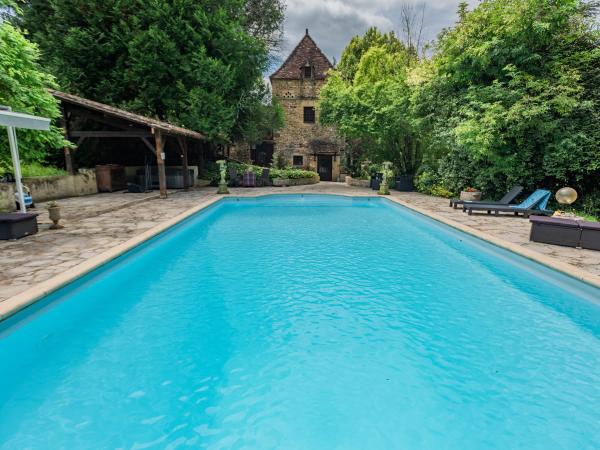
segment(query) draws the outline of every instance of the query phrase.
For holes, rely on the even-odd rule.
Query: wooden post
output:
[[[154,130],[155,136],[155,143],[157,162],[157,167],[159,179],[160,195],[161,198],[167,198],[166,176],[165,169],[165,160],[163,159],[164,151],[164,144],[162,135],[160,130]]]
[[[188,191],[189,181],[188,157],[188,152],[187,139],[184,137],[179,137],[178,139],[182,154],[182,162],[183,178],[184,190]]]
[[[71,149],[67,147],[64,147],[64,151],[65,163],[67,172],[71,175],[75,175],[75,171],[72,158]]]
[[[65,164],[67,172],[71,175],[75,175],[76,171],[74,166],[73,161],[71,150],[69,147],[64,147],[63,150],[64,150]],[[69,140],[68,118],[66,109],[62,106],[61,106],[63,130],[65,139]]]

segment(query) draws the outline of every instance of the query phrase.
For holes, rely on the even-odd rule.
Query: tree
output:
[[[423,30],[426,5],[423,3],[417,5],[410,3],[402,3],[400,6],[400,24],[404,43],[410,53],[416,57],[420,55],[423,48]]]
[[[342,53],[340,61],[336,66],[337,72],[345,82],[352,82],[356,73],[358,66],[363,55],[371,48],[376,46],[385,47],[392,52],[397,52],[405,50],[404,46],[394,33],[395,32],[381,33],[376,27],[372,27],[367,30],[363,36],[357,36],[353,37]]]
[[[598,123],[599,36],[593,25],[592,10],[579,0],[552,2],[541,0],[488,0],[469,12],[462,6],[458,25],[441,36],[425,82],[418,87],[413,106],[423,133],[431,137],[430,143],[447,152],[440,165],[441,175],[448,188],[454,191],[464,188],[466,183],[478,186],[488,195],[497,195],[512,184],[520,183],[530,189],[542,186],[553,188],[572,183],[581,191],[589,193],[594,189],[591,181],[600,175],[600,153],[596,150],[600,137],[594,123]]]
[[[332,74],[321,92],[321,122],[326,125],[335,125],[340,133],[350,141],[360,140],[364,152],[362,156],[378,163],[385,161],[392,161],[398,174],[413,175],[420,164],[422,157],[420,138],[415,133],[413,121],[409,113],[410,109],[411,88],[407,82],[407,76],[413,55],[393,34],[382,35],[375,29],[371,29],[362,37],[355,36],[341,57],[346,64]],[[358,64],[353,63],[359,57]]]
[[[283,35],[283,21],[285,14],[285,3],[281,0],[245,0],[245,26],[251,35],[259,38],[267,44],[268,48],[272,51],[278,49]]]
[[[96,100],[203,132],[214,142],[222,142],[251,128],[252,115],[248,114],[263,98],[262,75],[268,64],[268,46],[282,19],[277,1],[248,3],[240,0],[178,0],[167,2],[148,0],[123,0],[119,1],[91,0],[28,0],[24,7],[23,23],[42,50],[43,62],[55,74],[62,89]],[[263,3],[270,6],[271,15],[261,20],[256,13],[256,6]]]
[[[36,115],[54,119],[60,116],[58,104],[46,89],[55,86],[53,77],[42,70],[38,63],[39,52],[37,47],[28,41],[19,30],[6,22],[2,22],[0,26],[0,104],[10,106],[14,111]],[[30,130],[18,130],[17,134],[21,159],[26,163],[36,162],[42,163],[53,149],[58,149],[70,145],[63,137],[62,131],[52,124],[50,132],[45,132]],[[12,166],[6,131],[0,132],[0,172],[12,172]]]

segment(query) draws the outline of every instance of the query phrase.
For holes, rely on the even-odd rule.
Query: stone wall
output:
[[[15,208],[15,202],[14,193],[15,191],[14,184],[10,183],[0,183],[0,211],[13,211]]]
[[[63,198],[70,197],[94,194],[98,192],[96,178],[96,174],[94,169],[80,169],[77,175],[73,175],[46,177],[23,178],[23,183],[28,186],[34,201],[38,202]]]
[[[318,104],[320,91],[326,80],[274,79],[272,81],[273,96],[278,99],[283,109],[285,118],[285,127],[274,135],[276,153],[282,151],[291,166],[293,162],[293,156],[303,156],[303,166],[317,172],[317,161],[309,143],[314,139],[329,140],[336,144],[338,140],[333,129],[319,125],[319,109]],[[315,123],[304,123],[304,107],[315,107],[316,117]],[[340,158],[339,153],[332,165],[332,177],[335,182],[340,174]]]
[[[40,202],[62,198],[94,194],[98,192],[97,187],[95,169],[80,169],[78,174],[74,175],[23,178],[23,182],[29,189],[34,202]],[[0,208],[4,210],[13,211],[15,207],[14,193],[16,190],[14,183],[0,183]]]

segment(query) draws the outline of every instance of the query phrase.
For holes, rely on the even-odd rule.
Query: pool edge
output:
[[[522,247],[466,225],[444,217],[414,205],[394,196],[384,196],[358,192],[350,194],[342,193],[307,193],[287,192],[271,193],[247,193],[225,196],[215,194],[197,205],[102,253],[91,258],[59,275],[55,276],[33,286],[18,294],[0,302],[0,322],[1,322],[63,287],[124,254],[181,222],[223,199],[232,198],[245,198],[287,195],[327,195],[343,197],[374,198],[380,198],[394,203],[462,232],[549,268],[596,288],[600,288],[600,276],[595,275],[570,264],[559,261],[537,252]]]

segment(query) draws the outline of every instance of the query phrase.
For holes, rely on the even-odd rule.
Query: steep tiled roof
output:
[[[308,63],[314,67],[314,75],[315,79],[324,79],[328,70],[334,67],[325,55],[324,55],[315,42],[310,36],[307,28],[306,34],[277,71],[271,75],[271,79],[301,79],[301,69]]]

